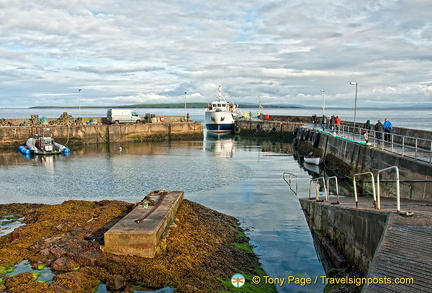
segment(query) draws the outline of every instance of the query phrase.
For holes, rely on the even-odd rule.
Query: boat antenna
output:
[[[222,87],[223,86],[219,85],[218,90],[218,100],[221,101],[222,99]]]

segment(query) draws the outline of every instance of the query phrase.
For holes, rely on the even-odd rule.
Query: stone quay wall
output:
[[[10,126],[0,127],[0,148],[14,148],[25,143],[28,138],[34,135],[42,135],[44,131],[48,128],[57,142],[68,145],[79,145],[116,142],[158,141],[188,139],[203,139],[203,124],[196,122],[177,122],[167,123],[162,123],[125,124],[115,125],[108,125],[104,124],[68,126],[47,125],[33,126]]]
[[[327,236],[345,256],[350,264],[353,264],[360,273],[365,276],[373,259],[376,250],[385,231],[388,220],[389,214],[376,211],[347,208],[340,205],[330,205],[318,202],[312,201],[306,198],[299,199],[299,200],[309,226],[312,229],[316,232]]]
[[[406,199],[432,201],[432,164],[425,162],[372,147],[345,140],[328,134],[320,133],[320,138],[318,146],[323,152],[324,157],[331,155],[341,160],[350,166],[352,170],[352,175],[365,172],[372,172],[376,180],[377,171],[394,166],[398,166],[400,179],[400,197]],[[389,172],[382,175],[381,179],[385,179],[385,182],[380,183],[381,195],[385,197],[396,197],[395,181],[390,181],[395,178],[394,171]],[[366,185],[364,189],[368,189]]]

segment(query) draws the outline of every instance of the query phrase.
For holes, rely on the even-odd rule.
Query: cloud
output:
[[[325,89],[328,106],[350,107],[354,90],[349,81],[358,81],[359,99],[371,106],[389,103],[405,103],[408,97],[412,103],[431,103],[432,74],[429,70],[432,60],[432,21],[428,15],[432,5],[427,0],[404,1],[368,0],[354,3],[347,0],[325,1],[312,0],[304,1],[204,1],[137,2],[130,0],[120,2],[111,0],[44,1],[4,0],[0,5],[0,107],[47,105],[70,105],[74,101],[65,96],[75,97],[79,88],[83,89],[81,105],[117,105],[131,103],[181,102],[185,91],[197,101],[207,102],[216,95],[218,85],[222,85],[227,96],[237,102],[256,102],[258,95],[266,95],[268,103],[315,105],[321,96],[320,89]]]

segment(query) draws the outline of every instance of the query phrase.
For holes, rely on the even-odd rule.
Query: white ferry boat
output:
[[[218,93],[218,98],[209,105],[205,111],[205,123],[207,131],[211,133],[230,133],[234,132],[235,121],[239,116],[238,108],[237,105],[228,102],[222,97],[221,86],[219,86]]]

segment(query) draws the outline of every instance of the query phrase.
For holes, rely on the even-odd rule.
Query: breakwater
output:
[[[358,173],[371,172],[376,175],[379,170],[385,169],[393,166],[397,166],[399,170],[400,180],[400,194],[401,198],[416,200],[423,200],[432,201],[432,164],[414,159],[409,157],[403,156],[377,148],[361,144],[324,133],[320,133],[320,138],[317,147],[322,151],[322,155],[326,160],[330,160],[335,157],[351,167],[351,176]],[[394,181],[388,180],[380,185],[382,196],[395,198],[395,194],[396,190]],[[368,189],[370,182],[364,181],[364,189]]]
[[[77,145],[118,142],[143,141],[158,141],[188,139],[202,139],[203,135],[203,124],[195,122],[158,122],[154,123],[132,124],[109,125],[103,124],[67,125],[49,125],[27,126],[12,126],[0,127],[0,148],[13,148],[23,144],[30,137],[34,135],[42,135],[43,131],[48,128],[57,142],[70,146]]]

